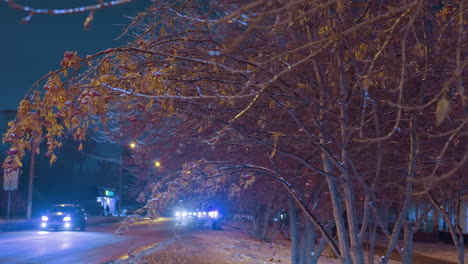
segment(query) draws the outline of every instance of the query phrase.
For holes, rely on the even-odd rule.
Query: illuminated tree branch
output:
[[[117,0],[104,2],[103,0],[99,0],[97,4],[78,7],[73,8],[59,9],[53,9],[35,8],[20,4],[19,4],[14,0],[3,0],[10,8],[16,10],[29,14],[21,20],[21,23],[28,23],[34,15],[65,15],[83,13],[90,13],[84,23],[84,27],[87,28],[89,27],[91,21],[93,20],[95,11],[116,6],[126,5],[127,4],[138,1],[139,0]]]

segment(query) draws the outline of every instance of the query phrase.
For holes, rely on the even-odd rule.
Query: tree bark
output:
[[[334,179],[327,177],[327,181],[332,202],[333,206],[333,214],[335,222],[337,233],[338,240],[341,256],[339,256],[343,264],[352,263],[350,253],[349,246],[346,234],[346,230],[343,217],[342,211],[341,198],[337,187]],[[327,157],[323,155],[322,159],[324,164],[325,172],[330,173],[332,170],[330,162]]]
[[[319,242],[315,249],[311,254],[311,260],[310,264],[314,264],[318,263],[319,257],[320,259],[321,254],[325,247],[326,243],[326,239],[323,237],[322,237]]]
[[[354,263],[364,263],[364,256],[361,241],[358,236],[359,232],[356,212],[357,208],[355,196],[352,184],[353,182],[351,177],[348,152],[350,135],[349,118],[349,113],[348,109],[349,105],[347,97],[348,93],[348,87],[346,84],[346,78],[345,65],[343,64],[344,58],[344,52],[342,47],[339,52],[338,63],[340,71],[340,90],[343,102],[341,104],[341,132],[341,162],[343,165],[343,177],[347,181],[343,184],[346,215],[348,222],[349,239],[351,248],[351,256]]]
[[[404,229],[404,236],[405,246],[404,250],[401,254],[402,262],[404,264],[410,264],[412,263],[413,251],[413,239],[414,231],[411,225],[405,221],[406,223],[403,225]]]
[[[375,259],[375,250],[376,238],[377,224],[374,220],[373,222],[373,218],[372,214],[369,214],[369,226],[368,224],[369,232],[369,243],[368,258],[368,262],[370,263],[374,263]]]
[[[452,238],[454,244],[457,249],[457,253],[459,264],[464,264],[464,239],[462,231],[459,225],[455,226],[451,223],[449,215],[447,213],[443,207],[434,197],[429,191],[427,194],[431,202],[439,213],[441,213],[446,223]]]
[[[289,197],[288,200],[289,223],[290,227],[291,239],[291,264],[299,264],[299,243],[297,211],[294,199],[291,197]]]
[[[302,231],[304,232],[302,232],[299,245],[300,245],[299,259],[300,259],[299,263],[301,264],[305,264],[307,263],[306,260],[307,250],[306,245],[307,235],[305,230]]]
[[[413,183],[415,174],[415,170],[417,163],[417,156],[419,148],[418,143],[415,127],[415,113],[411,117],[409,124],[410,124],[409,131],[410,129],[410,151],[408,159],[409,160],[406,181],[406,187],[404,192],[402,204],[400,212],[393,229],[392,235],[388,245],[386,253],[382,261],[383,264],[389,263],[388,262],[398,241],[403,223],[406,216],[408,207],[410,203],[413,187]],[[400,251],[399,247],[397,251]]]
[[[306,233],[305,239],[306,237],[305,244],[305,252],[304,252],[306,256],[305,259],[305,264],[309,264],[312,263],[312,254],[315,250],[316,245],[315,244],[316,234],[312,224],[310,220],[306,218],[305,221],[305,235]]]

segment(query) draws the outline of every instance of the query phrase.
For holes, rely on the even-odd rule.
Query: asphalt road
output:
[[[57,264],[70,263],[77,264],[81,263],[94,264],[106,263],[125,257],[130,249],[138,252],[184,232],[190,228],[181,224],[177,221],[166,218],[162,218],[150,224],[148,221],[139,221],[121,236],[116,236],[114,231],[119,223],[100,226],[88,226],[87,231],[44,231],[34,230],[30,231],[0,232],[0,264],[7,264],[19,263],[23,264]]]

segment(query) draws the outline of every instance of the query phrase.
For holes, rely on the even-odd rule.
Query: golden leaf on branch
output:
[[[450,111],[450,105],[448,100],[444,97],[442,97],[438,102],[435,114],[436,116],[436,121],[437,125],[440,125],[444,120],[446,118]]]
[[[368,79],[364,79],[363,82],[363,88],[366,90],[368,90],[369,86],[371,86],[373,83],[373,81]]]

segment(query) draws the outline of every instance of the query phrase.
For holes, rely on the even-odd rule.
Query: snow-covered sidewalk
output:
[[[192,232],[188,234],[178,235],[171,239],[161,243],[128,259],[114,262],[114,264],[206,264],[265,264],[278,263],[291,264],[290,242],[285,240],[277,241],[273,243],[269,243],[257,241],[247,236],[240,223],[232,222],[224,226],[224,230],[216,231],[205,229]],[[456,251],[453,245],[438,243],[431,243],[415,242],[414,247],[415,263],[435,263],[439,264],[450,263],[457,263]],[[337,264],[341,263],[337,259],[321,257],[318,264]],[[378,243],[382,248],[385,243],[384,239],[379,239]],[[399,261],[391,260],[390,264],[400,263]],[[468,254],[466,252],[464,257],[468,258]],[[374,260],[378,261],[378,255]]]
[[[291,264],[290,241],[284,239],[270,243],[257,241],[246,235],[245,224],[237,222],[230,222],[224,226],[224,230],[215,231],[208,229],[202,229],[181,235],[176,235],[171,239],[163,242],[128,259],[114,262],[113,264],[231,264],[263,264],[280,263]],[[414,263],[433,264],[446,264],[457,263],[456,249],[453,245],[440,243],[432,243],[414,242]],[[385,240],[382,236],[378,236],[377,254],[383,254],[386,244]],[[340,262],[336,259],[322,256],[319,261],[319,264],[339,264]],[[392,259],[388,263],[395,264],[400,262]],[[376,254],[375,261],[380,257]],[[468,254],[465,252],[465,258],[468,258]]]
[[[432,243],[414,242],[414,251],[422,255],[432,257],[443,260],[450,261],[454,263],[458,263],[457,256],[457,252],[455,246],[450,244],[440,243]],[[465,245],[465,261],[468,261],[468,249]]]
[[[413,252],[414,256],[413,259],[418,258],[422,259],[422,257],[432,258],[432,261],[428,260],[427,263],[434,263],[443,264],[458,263],[456,247],[452,244],[442,243],[444,242],[435,243],[417,242],[413,242]],[[386,247],[386,241],[383,237],[379,237],[377,243],[382,247]],[[468,250],[465,245],[465,261],[468,260]]]
[[[188,234],[177,236],[137,255],[136,257],[121,261],[115,262],[115,264],[132,263],[161,264],[242,264],[284,263],[290,264],[290,251],[288,243],[267,243],[256,241],[248,237],[240,228],[235,225],[226,225],[223,230],[219,230],[215,231],[206,229],[192,232]]]
[[[290,242],[285,240],[278,241],[271,243],[257,241],[247,236],[241,225],[233,223],[224,226],[224,230],[216,231],[205,229],[182,235],[177,235],[172,239],[161,243],[128,259],[114,262],[114,264],[202,264],[263,264],[280,263],[291,264]],[[337,264],[341,263],[337,259],[321,257],[318,264]],[[391,264],[396,264],[396,261],[390,261]]]
[[[437,243],[421,242],[413,242],[413,263],[436,264],[454,264],[458,263],[457,252],[456,248],[453,244],[449,244],[442,242]],[[382,253],[387,249],[388,240],[382,235],[377,235],[376,254]],[[468,249],[465,245],[465,261],[468,260]],[[398,256],[395,249],[393,256]]]

